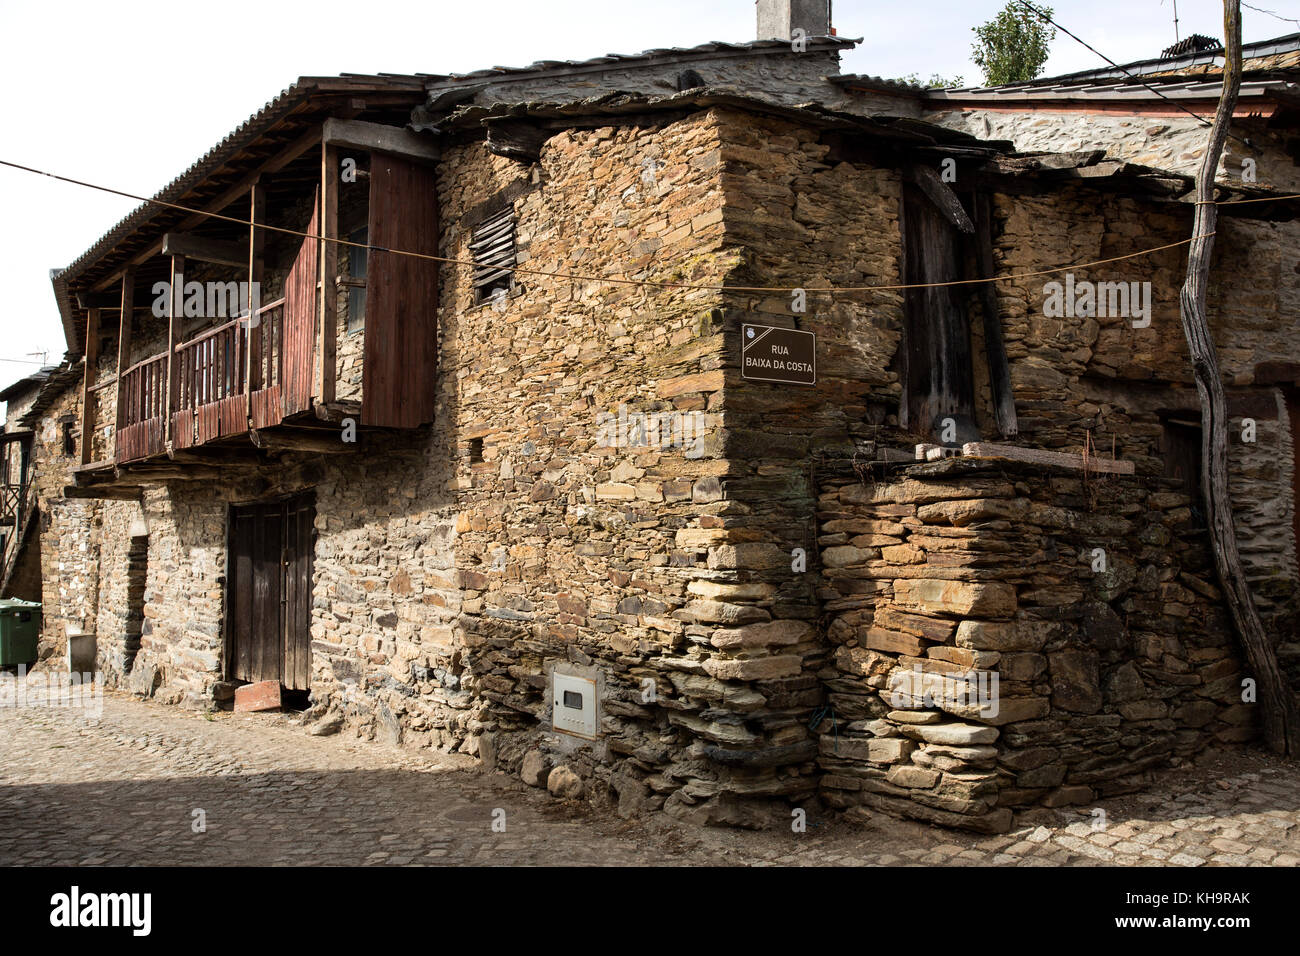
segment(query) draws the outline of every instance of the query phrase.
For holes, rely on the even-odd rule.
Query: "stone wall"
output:
[[[1206,146],[1207,128],[1189,115],[1149,116],[1070,111],[1030,110],[1021,112],[975,108],[927,110],[923,114],[924,120],[985,139],[1011,141],[1020,152],[1064,152],[1105,149],[1108,158],[1195,176]],[[1275,128],[1257,120],[1237,121],[1232,128],[1235,135],[1227,140],[1217,172],[1221,181],[1243,182],[1244,160],[1253,160],[1256,184],[1292,193],[1300,189],[1300,167],[1293,158],[1296,136],[1283,128]]]
[[[884,474],[827,468],[818,512],[834,660],[825,673],[829,711],[819,723],[823,794],[834,807],[862,806],[972,829],[1000,832],[1010,828],[1013,809],[1078,804],[1139,788],[1150,769],[1187,758],[1213,742],[1242,742],[1256,733],[1255,708],[1242,702],[1242,671],[1213,579],[1205,534],[1192,522],[1188,496],[1150,479],[1089,476],[1005,462],[961,458]]]

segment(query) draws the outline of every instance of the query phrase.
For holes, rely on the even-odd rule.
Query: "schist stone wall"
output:
[[[1087,440],[1137,464],[1137,477],[1115,479],[971,461],[890,471],[878,463],[919,440],[898,427],[903,298],[895,291],[809,297],[808,312],[794,316],[787,296],[603,283],[522,272],[505,298],[477,304],[468,268],[441,269],[438,420],[425,430],[367,435],[348,454],[275,458],[224,479],[154,486],[142,502],[70,503],[51,543],[68,618],[97,620],[108,671],[124,674],[136,618],[143,621],[128,685],[200,707],[220,693],[228,505],[310,489],[315,495],[311,693],[320,726],[469,754],[536,782],[564,763],[566,788],[616,796],[621,812],[658,808],[697,821],[759,825],[785,804],[815,797],[983,829],[1004,829],[1012,808],[1089,801],[1211,741],[1241,741],[1254,731],[1187,490],[1164,476],[1164,416],[1194,408],[1174,296],[1182,260],[1175,250],[1085,278],[1153,282],[1152,324],[1136,330],[1125,317],[1062,319],[1044,315],[1042,279],[998,284],[1022,445],[1078,452]],[[473,135],[447,145],[438,175],[443,257],[466,259],[472,227],[508,204],[516,214],[518,263],[527,270],[598,275],[632,272],[657,282],[782,288],[898,284],[902,272],[902,173],[887,153],[848,162],[809,126],[715,108],[653,128],[625,125],[556,131],[533,166],[492,155]],[[1276,363],[1298,361],[1281,320],[1297,302],[1295,227],[1224,220],[1211,300],[1234,402],[1259,421],[1257,444],[1234,444],[1233,467],[1246,555],[1277,620],[1294,599],[1290,427]],[[996,271],[1008,274],[1103,258],[1186,237],[1187,213],[1091,190],[1011,185],[993,195]],[[804,388],[749,382],[740,375],[740,326],[749,321],[817,332],[817,385]],[[1000,714],[927,707],[881,697],[894,673],[997,673]],[[551,733],[553,673],[590,677],[599,689],[596,741]],[[976,420],[992,440],[991,389],[975,335]],[[147,562],[130,530],[137,516],[148,522]],[[1108,570],[1092,571],[1092,549],[1105,550]]]
[[[1191,175],[1197,174],[1205,150],[1206,128],[1194,118],[1182,114],[1171,116],[1110,115],[1093,112],[1016,111],[967,108],[926,111],[923,119],[985,139],[1010,141],[1021,152],[1069,152],[1104,148],[1110,158]],[[1285,130],[1273,129],[1261,122],[1238,122],[1233,126],[1237,138],[1228,137],[1218,169],[1218,179],[1241,183],[1250,159],[1254,161],[1253,173],[1258,184],[1292,192],[1300,187],[1300,166],[1293,160],[1295,136]]]
[[[1189,498],[1164,482],[962,458],[911,467],[887,476],[858,476],[849,467],[827,472],[819,502],[820,542],[834,659],[827,676],[829,715],[819,723],[823,793],[832,805],[882,809],[949,825],[999,832],[1010,828],[1013,808],[1081,804],[1141,787],[1148,769],[1194,754],[1210,743],[1243,741],[1255,734],[1253,708],[1242,702],[1241,669],[1214,577],[1205,534],[1192,519]]]

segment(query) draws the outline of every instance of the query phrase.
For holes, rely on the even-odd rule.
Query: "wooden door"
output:
[[[301,495],[283,501],[231,506],[229,522],[229,569],[227,581],[227,673],[230,678],[249,682],[275,680],[288,689],[307,690],[310,686],[310,642],[312,531],[314,523],[314,504],[310,495]]]

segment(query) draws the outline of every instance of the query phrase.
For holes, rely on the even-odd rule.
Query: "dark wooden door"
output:
[[[307,690],[310,686],[310,631],[314,504],[310,495],[301,495],[283,501],[231,506],[229,526],[229,571],[227,585],[227,671],[230,678],[249,682],[276,680],[288,689]]]

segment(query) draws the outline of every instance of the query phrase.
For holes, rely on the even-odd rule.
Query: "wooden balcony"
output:
[[[434,420],[437,356],[437,265],[425,258],[438,252],[437,184],[429,148],[392,141],[393,131],[368,124],[326,125],[319,135],[320,156],[313,160],[304,145],[250,182],[242,198],[230,202],[219,221],[183,220],[188,231],[163,233],[151,246],[77,297],[87,314],[81,431],[81,464],[64,494],[117,484],[125,497],[148,475],[175,475],[178,468],[264,460],[263,452],[303,450],[350,452],[357,446],[341,442],[339,422],[351,416],[360,428],[410,429]],[[350,380],[343,400],[335,396],[340,364],[357,359],[356,339],[341,354],[336,339],[351,332],[338,292],[351,278],[340,273],[338,174],[342,148],[371,148],[367,205],[362,207],[372,248],[362,335],[362,381]],[[165,298],[166,310],[144,292],[159,282],[183,291],[194,276],[221,284],[237,282],[259,290],[266,277],[282,297],[260,307],[252,294],[252,316],[225,309],[189,311],[174,294]],[[117,375],[112,376],[99,351],[116,333]],[[267,219],[268,194],[282,220]],[[145,313],[167,321],[164,336]],[[133,337],[150,334],[145,355]],[[193,320],[206,315],[210,324],[193,329]]]

